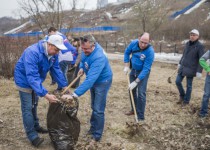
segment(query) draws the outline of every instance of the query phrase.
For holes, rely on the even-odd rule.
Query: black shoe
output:
[[[44,139],[42,138],[36,137],[38,138],[36,138],[31,142],[34,147],[39,147],[42,142],[43,144]]]
[[[177,102],[177,104],[182,104],[184,102],[180,100],[180,101]]]
[[[43,128],[43,127],[38,128],[40,129],[36,129],[37,132],[43,134],[49,133],[48,132],[48,130]]]

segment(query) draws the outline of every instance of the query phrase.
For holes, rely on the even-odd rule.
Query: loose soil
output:
[[[103,137],[101,141],[97,143],[89,143],[89,138],[85,135],[89,128],[89,121],[91,113],[90,104],[90,96],[88,92],[79,98],[80,105],[79,108],[78,117],[81,123],[81,132],[75,149],[82,150],[155,150],[206,150],[210,149],[210,121],[208,117],[205,119],[201,119],[197,116],[200,108],[203,92],[205,73],[203,73],[203,78],[199,80],[195,78],[193,82],[193,90],[190,104],[183,107],[175,103],[180,99],[175,84],[175,75],[172,79],[172,83],[170,85],[167,81],[168,77],[173,73],[176,68],[176,65],[156,62],[153,65],[148,84],[147,93],[147,102],[145,116],[145,122],[137,125],[133,116],[127,116],[123,114],[130,110],[130,103],[128,95],[128,85],[126,77],[123,72],[123,64],[121,61],[113,60],[110,62],[114,73],[113,83],[108,96],[105,117],[105,127]],[[0,150],[35,150],[27,139],[23,127],[20,108],[20,102],[18,92],[15,87],[13,80],[8,80],[1,78],[0,81]],[[40,98],[38,110],[38,115],[42,126],[46,127],[46,117],[48,109],[48,102],[44,98]],[[39,135],[45,139],[44,143],[40,146],[39,150],[54,150],[49,135]],[[56,86],[50,86],[50,78],[48,77],[44,84],[47,89],[51,92],[56,89]]]

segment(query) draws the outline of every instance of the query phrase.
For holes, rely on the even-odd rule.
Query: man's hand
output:
[[[128,66],[125,66],[123,72],[124,70],[124,74],[127,75],[129,71],[130,70]]]
[[[129,89],[129,90],[133,90],[138,84],[138,82],[134,81],[131,83],[130,82]]]
[[[72,94],[65,94],[60,98],[70,100],[74,98],[78,99],[76,98],[78,98],[78,95],[74,93]]]
[[[59,101],[55,95],[49,94],[48,93],[44,96],[49,102],[50,103],[57,103]]]
[[[67,87],[63,87],[62,91],[65,91],[64,95],[65,94],[71,94],[71,93],[70,89],[68,89],[66,90]]]
[[[196,75],[197,79],[201,79],[202,75],[201,73],[197,72]]]
[[[66,94],[62,96],[61,99],[68,100],[72,100],[73,98],[73,96],[68,94]]]
[[[177,70],[179,70],[181,66],[181,64],[178,64],[177,66]]]
[[[81,75],[82,77],[84,74],[84,73],[83,69],[80,69],[78,72],[77,76]]]

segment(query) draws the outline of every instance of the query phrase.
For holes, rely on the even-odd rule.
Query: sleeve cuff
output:
[[[134,81],[138,83],[140,82],[140,79],[138,78]]]
[[[73,93],[72,96],[76,98],[78,98],[78,95],[75,93]]]

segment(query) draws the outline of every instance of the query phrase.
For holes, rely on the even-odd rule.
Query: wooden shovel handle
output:
[[[136,109],[133,95],[132,90],[129,90],[131,98],[131,102],[133,107],[135,118],[135,119],[138,124],[138,121]],[[130,85],[129,75],[127,74],[128,85],[129,83]]]
[[[65,87],[65,90],[60,94],[62,95],[76,82],[82,75],[83,74],[79,74],[68,86],[66,89]]]

